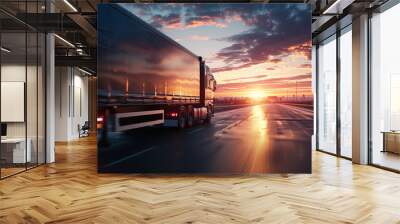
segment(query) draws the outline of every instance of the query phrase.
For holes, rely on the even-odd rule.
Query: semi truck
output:
[[[97,64],[98,98],[98,110],[97,125],[99,138],[106,138],[108,132],[119,132],[156,125],[161,126],[175,127],[181,129],[192,126],[196,123],[208,123],[212,119],[214,108],[214,92],[216,88],[216,82],[210,68],[206,64],[202,57],[196,55],[175,41],[118,4],[99,4],[98,9],[98,58]]]

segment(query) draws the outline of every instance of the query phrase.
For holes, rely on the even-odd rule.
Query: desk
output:
[[[387,132],[382,132],[383,134],[383,151],[381,152],[390,152],[398,154],[400,154],[400,131],[385,131]]]
[[[28,138],[27,141],[28,143],[25,152],[25,138],[4,138],[6,139],[1,139],[2,151],[1,153],[4,160],[5,158],[7,164],[8,163],[12,163],[16,164],[21,163],[31,162],[31,139]]]

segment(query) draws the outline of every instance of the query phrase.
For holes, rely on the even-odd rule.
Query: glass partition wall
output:
[[[336,126],[336,76],[337,78],[336,69],[336,37],[335,35],[319,44],[317,57],[318,69],[318,99],[317,97],[318,105],[318,149],[331,153],[336,153],[336,144],[337,136],[336,138],[337,131]]]
[[[339,80],[340,85],[339,89],[340,103],[339,109],[340,113],[339,118],[340,116],[340,155],[348,158],[352,158],[352,38],[351,25],[340,31],[342,32],[339,39],[340,43],[339,54],[340,82]]]
[[[316,56],[317,74],[317,102],[317,149],[321,151],[336,155],[350,159],[352,155],[352,79],[352,33],[351,24],[340,30],[340,31],[319,43]]]
[[[45,53],[45,35],[39,32],[33,28],[8,14],[0,10],[0,45],[1,49],[0,64],[1,68],[0,78],[1,102],[0,107],[1,113],[0,117],[1,125],[0,164],[0,178],[4,178],[37,166],[41,164],[45,163]],[[30,2],[20,1],[17,6],[25,12],[36,12],[43,9],[38,7],[40,1]]]
[[[400,43],[400,34],[398,28],[398,21],[400,21],[400,3],[385,11],[373,15],[371,19],[371,52],[370,111],[370,139],[372,143],[370,151],[370,162],[375,165],[395,170],[400,171],[400,102],[399,98],[400,94],[400,65],[399,61]]]
[[[369,49],[369,138],[369,164],[400,172],[400,99],[400,64],[398,58],[400,50],[400,34],[397,29],[400,18],[400,4],[388,2],[375,10],[370,18],[369,35],[370,44]],[[317,45],[318,50],[316,59],[317,67],[317,94],[318,99],[317,118],[317,149],[350,159],[352,155],[352,40],[351,25],[335,33],[335,37],[331,37]],[[335,90],[334,85],[337,85]]]

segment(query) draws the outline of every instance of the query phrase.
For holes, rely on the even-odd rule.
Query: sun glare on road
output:
[[[261,105],[257,105],[253,107],[252,111],[253,117],[253,121],[254,125],[257,129],[262,137],[264,137],[266,133],[267,127],[267,120],[266,120],[264,111]]]
[[[256,105],[252,107],[251,114],[252,114],[251,119],[251,129],[250,133],[252,133],[251,140],[249,140],[253,146],[251,156],[248,161],[249,165],[249,172],[261,172],[267,170],[269,165],[264,158],[267,158],[267,153],[269,150],[269,139],[267,131],[267,118],[265,112],[265,105]]]

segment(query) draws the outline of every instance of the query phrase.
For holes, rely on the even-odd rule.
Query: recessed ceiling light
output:
[[[4,47],[1,47],[1,51],[8,53],[9,53],[11,52],[12,51]]]
[[[78,12],[78,10],[67,0],[63,0],[65,4],[67,4],[74,12]]]
[[[332,3],[322,14],[326,15],[329,14],[342,14],[344,9],[346,8],[354,2],[356,0],[337,0]]]
[[[62,37],[56,34],[53,35],[63,42],[73,48],[75,48],[75,44],[74,46],[73,44]]]
[[[78,71],[79,70],[84,73],[90,76],[94,75],[93,74],[83,69],[78,67]]]

